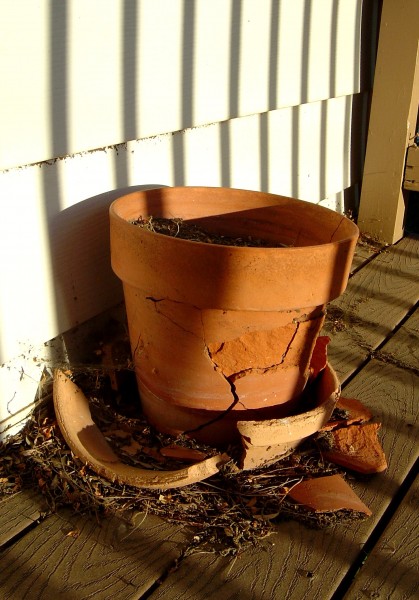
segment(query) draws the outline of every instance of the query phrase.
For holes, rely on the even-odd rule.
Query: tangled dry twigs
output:
[[[251,471],[239,471],[234,460],[226,464],[218,474],[205,481],[182,488],[164,491],[144,489],[140,490],[106,480],[80,462],[66,445],[56,422],[51,402],[47,402],[33,414],[22,431],[0,444],[0,495],[12,494],[25,487],[35,487],[43,494],[51,512],[62,506],[70,506],[77,512],[88,512],[104,516],[116,514],[131,521],[140,512],[145,519],[148,514],[154,514],[169,522],[193,528],[193,539],[189,552],[202,550],[234,555],[250,544],[255,544],[272,532],[276,523],[282,519],[294,518],[315,526],[322,526],[360,517],[361,515],[343,512],[320,515],[306,511],[288,497],[289,490],[302,479],[342,472],[335,466],[322,459],[321,438],[312,440],[292,455],[270,466]],[[91,369],[74,375],[89,398],[94,420],[123,461],[133,465],[156,469],[174,469],[185,465],[159,451],[173,444],[197,450],[208,456],[217,451],[185,437],[175,438],[154,431],[140,414],[132,415],[132,406],[123,404],[119,396],[116,408],[108,374],[100,370]]]

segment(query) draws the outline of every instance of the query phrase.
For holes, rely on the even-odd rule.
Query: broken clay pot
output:
[[[76,456],[100,475],[110,480],[140,488],[164,489],[180,487],[201,481],[218,472],[218,467],[231,458],[224,454],[211,457],[185,468],[173,471],[160,471],[138,468],[122,463],[110,446],[102,433],[92,419],[88,401],[80,388],[60,370],[56,370],[54,376],[53,398],[56,417],[61,431],[67,443]]]
[[[311,203],[266,193],[222,188],[176,187],[135,192],[117,199],[110,207],[111,253],[113,270],[123,282],[132,353],[144,414],[157,429],[170,434],[185,432],[206,443],[225,444],[238,438],[237,421],[281,418],[298,410],[310,372],[310,358],[323,321],[325,305],[345,290],[358,233],[356,225],[342,215]],[[130,221],[151,217],[182,218],[220,235],[257,237],[286,247],[242,247],[217,245],[169,237],[133,225]]]

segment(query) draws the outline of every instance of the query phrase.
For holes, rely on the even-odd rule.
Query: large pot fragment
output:
[[[340,385],[336,373],[328,363],[325,369],[319,374],[312,386],[312,391],[315,401],[315,406],[311,410],[294,415],[278,419],[255,421],[239,421],[237,426],[240,433],[244,450],[241,465],[242,469],[251,469],[271,463],[294,451],[303,440],[320,430],[330,419],[340,393]]]
[[[289,492],[289,496],[294,500],[309,510],[319,513],[328,513],[343,510],[356,511],[354,512],[363,513],[367,516],[371,516],[372,512],[360,499],[352,489],[340,475],[328,476],[304,480],[293,487]]]
[[[67,443],[76,456],[100,475],[110,480],[141,488],[167,489],[185,486],[207,478],[218,472],[218,467],[229,460],[228,455],[217,455],[185,468],[174,471],[157,471],[132,467],[121,462],[114,452],[97,426],[92,419],[87,398],[79,387],[60,370],[56,370],[54,378],[54,390],[53,395],[55,411],[59,426]]]

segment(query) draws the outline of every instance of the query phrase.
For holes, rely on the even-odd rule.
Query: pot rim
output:
[[[323,305],[340,295],[346,287],[359,230],[348,218],[326,208],[303,201],[274,194],[229,188],[192,187],[160,188],[123,195],[110,205],[111,262],[113,271],[124,283],[125,288],[140,289],[143,296],[158,299],[167,299],[200,308],[220,308],[224,310],[290,310]],[[265,231],[266,238],[288,244],[300,244],[293,247],[283,248],[238,247],[190,241],[154,233],[131,224],[128,220],[138,218],[143,209],[160,216],[182,215],[185,220],[194,220],[202,225],[205,218],[214,231],[218,218],[222,219],[222,230],[227,231],[229,222],[233,223],[231,230],[237,232],[252,232],[262,238]]]
[[[268,192],[256,191],[239,188],[208,186],[174,186],[162,188],[152,188],[151,190],[137,191],[122,195],[111,203],[109,211],[112,216],[129,226],[135,227],[146,237],[153,238],[157,235],[170,239],[176,244],[190,245],[204,247],[211,246],[219,251],[241,253],[249,254],[250,252],[261,253],[299,253],[315,248],[339,245],[350,242],[359,236],[359,229],[356,224],[344,215],[326,207],[307,201]],[[335,240],[313,244],[297,246],[273,247],[238,246],[225,244],[211,244],[204,242],[190,240],[173,236],[168,236],[137,226],[121,215],[117,208],[129,198],[145,196],[151,192],[155,192],[162,189],[173,191],[181,190],[196,191],[210,191],[219,190],[258,195],[262,195],[277,200],[271,204],[260,208],[273,208],[278,205],[278,199],[288,200],[298,204],[309,210],[316,210],[316,212],[322,212],[326,215],[333,215],[340,218],[340,222],[336,227],[337,232],[342,222],[352,229],[352,234]]]

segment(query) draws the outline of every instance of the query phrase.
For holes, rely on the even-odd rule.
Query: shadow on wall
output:
[[[269,130],[269,111],[278,108],[279,89],[278,72],[280,45],[280,28],[282,13],[282,1],[271,0],[270,7],[269,71],[267,95],[268,101],[268,112],[260,113],[259,132],[259,160],[253,167],[259,171],[260,191],[270,191]],[[378,3],[367,3],[357,0],[355,21],[361,23],[360,30],[355,26],[353,89],[370,90],[372,85],[377,36],[374,27],[379,10]],[[360,182],[365,154],[368,95],[347,95],[343,145],[351,149],[345,164],[344,181]],[[181,117],[182,127],[187,128],[194,124],[194,99],[192,95],[194,78],[195,3],[185,0],[183,25]],[[233,0],[231,5],[228,94],[230,120],[240,115],[240,94],[242,73],[240,68],[242,48],[243,4],[240,0]],[[299,104],[304,104],[310,101],[309,87],[310,71],[310,36],[313,24],[313,0],[304,0],[302,39],[294,42],[301,45],[300,92]],[[301,198],[301,183],[299,177],[299,167],[304,149],[299,105],[293,107],[292,120],[292,130],[289,151],[292,157],[291,165],[292,197]],[[320,156],[320,167],[318,199],[325,199],[327,192],[326,186],[328,162],[327,152],[328,126],[328,103],[326,99],[322,103],[320,130],[320,146],[310,150]],[[335,98],[337,90],[337,68],[339,9],[339,0],[334,0],[331,13],[329,87],[329,98]],[[220,162],[221,186],[232,187],[232,138],[230,122],[221,123],[220,138]],[[173,145],[173,185],[185,185],[186,178],[185,151],[185,136],[176,136]],[[345,194],[345,210],[357,214],[359,200],[359,186],[349,194]],[[357,48],[361,47],[361,62],[358,61]],[[307,147],[310,143],[310,132],[307,132]]]
[[[111,307],[122,301],[123,296],[120,282],[114,274],[111,268],[109,240],[109,207],[112,201],[122,195],[137,191],[163,187],[157,184],[149,184],[116,189],[85,200],[55,214],[49,221],[49,228],[52,272],[55,284],[56,306],[57,321],[61,331],[65,331],[83,322],[97,314],[98,296],[100,294],[100,304],[103,310]]]
[[[121,189],[87,199],[62,211],[58,170],[54,174],[44,175],[44,197],[50,244],[52,274],[56,283],[56,314],[58,327],[62,331],[92,316],[98,294],[106,294],[106,306],[118,302],[121,297],[121,288],[110,269],[108,234],[108,207],[113,198],[121,194]],[[51,145],[54,157],[65,155],[69,136],[69,3],[51,2],[49,15],[50,47],[49,82],[51,110]],[[122,79],[123,114],[122,119],[125,140],[114,140],[121,142],[141,138],[141,128],[136,111],[139,100],[136,82],[140,62],[138,38],[138,3],[134,0],[125,0],[122,5],[123,50]],[[183,0],[182,41],[182,71],[180,75],[180,108],[182,129],[193,126],[195,122],[195,100],[194,95],[197,4],[192,0]],[[244,7],[241,0],[232,0],[230,15],[229,75],[227,93],[230,119],[239,116],[241,79],[246,76],[240,68],[243,50]],[[363,60],[358,70],[354,69],[355,87],[361,79],[361,89],[369,89],[372,76],[371,67],[374,45],[370,31],[376,9],[371,4],[357,0],[357,19],[362,22],[361,32],[355,27],[354,51],[361,43]],[[277,108],[279,93],[278,68],[280,57],[280,29],[284,6],[282,0],[270,0],[269,74],[267,94],[269,111]],[[309,101],[310,51],[310,37],[313,25],[313,0],[304,0],[302,38],[295,41],[301,48],[301,61],[300,104]],[[270,147],[268,113],[261,113],[260,118],[260,155],[254,170],[259,170],[261,190],[268,191],[270,179],[269,147]],[[298,174],[298,164],[301,159],[301,126],[298,106],[293,111],[290,151],[292,158],[292,196],[299,198],[301,189]],[[225,121],[221,128],[219,155],[222,186],[230,187],[232,183],[232,133],[229,121]],[[173,139],[171,162],[173,184],[185,185],[187,178],[185,135],[176,135]],[[326,141],[329,134],[327,130],[327,102],[323,101],[321,118],[320,147],[311,149],[320,156],[319,199],[325,195],[327,163]],[[338,40],[339,0],[334,0],[331,14],[332,22],[330,44],[329,94],[332,98],[336,90],[336,55]],[[365,120],[365,104],[361,98],[354,100],[359,106],[352,106],[352,97],[348,96],[345,127],[345,136],[348,141],[354,130],[354,123]],[[132,185],[126,154],[115,159],[114,170],[116,188]],[[351,176],[360,177],[363,159],[363,144],[352,143],[352,155],[347,162],[354,171]],[[357,198],[349,198],[355,208]]]

